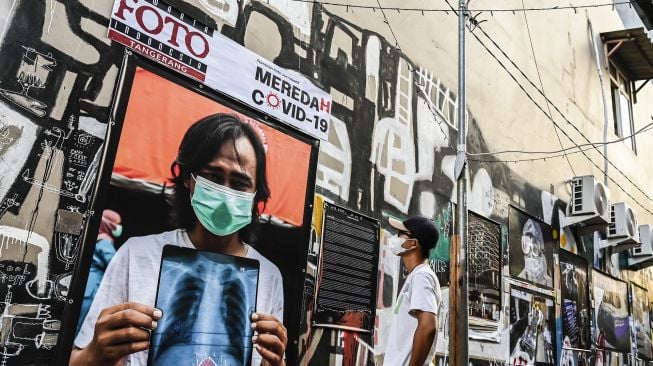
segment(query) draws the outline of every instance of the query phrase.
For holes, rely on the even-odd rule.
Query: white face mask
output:
[[[542,262],[541,258],[533,258],[527,257],[523,260],[525,261],[525,266],[527,273],[531,279],[539,279],[543,277],[544,271],[544,266]]]
[[[412,249],[413,248],[408,248],[408,249],[401,246],[407,241],[405,240],[409,240],[411,239],[402,238],[396,235],[392,235],[387,241],[390,249],[394,255],[400,256],[402,254]]]

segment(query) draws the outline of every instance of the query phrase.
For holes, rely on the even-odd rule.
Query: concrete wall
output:
[[[222,33],[281,66],[301,72],[330,91],[334,103],[329,140],[321,145],[317,178],[319,197],[382,219],[389,214],[400,217],[420,213],[435,218],[445,233],[450,233],[454,192],[453,166],[457,133],[455,126],[457,43],[455,14],[385,11],[400,49],[379,11],[317,5],[289,0],[250,1],[188,0],[184,4],[211,17]],[[80,250],[79,236],[57,227],[57,215],[80,213],[79,219],[88,222],[88,204],[107,125],[111,99],[123,48],[105,38],[111,1],[8,0],[0,4],[0,88],[15,96],[0,98],[0,159],[4,171],[0,181],[0,234],[31,243],[0,253],[0,263],[24,263],[17,272],[0,275],[0,298],[5,298],[3,320],[19,313],[27,322],[51,335],[45,340],[18,338],[0,353],[12,363],[47,363],[52,353],[67,294],[67,287]],[[547,102],[537,90],[540,85],[522,13],[482,14],[484,21],[473,33],[515,74],[516,83],[473,35],[468,36],[467,106],[469,113],[469,151],[473,153],[504,150],[558,150],[560,146],[553,124],[537,104],[557,122],[563,147],[603,140],[603,105],[587,25],[590,20],[596,33],[623,29],[625,17],[609,8],[526,13]],[[574,175],[592,174],[603,180],[603,173],[588,160],[603,168],[603,158],[593,150],[586,153],[536,162],[504,163],[470,162],[470,209],[502,225],[502,258],[507,252],[509,206],[515,206],[559,229],[558,208],[570,199],[566,180]],[[383,359],[391,309],[401,280],[398,258],[392,257],[383,242],[379,286],[386,289],[379,295],[377,328],[373,337],[341,332],[306,329],[300,349],[302,364],[367,364]],[[628,197],[613,181],[609,182],[612,202],[625,201],[638,212],[640,223],[653,222],[653,200],[652,146],[646,133],[639,135],[637,156],[621,142],[609,146],[610,176],[634,198]],[[502,288],[502,316],[494,342],[470,342],[471,356],[505,362],[508,358],[508,292]],[[651,122],[653,86],[643,88],[634,107],[636,130]],[[616,267],[614,275],[649,287],[652,271],[630,272]],[[38,83],[23,91],[20,81],[38,56]],[[442,319],[438,352],[447,354],[447,317]],[[435,260],[447,261],[448,234],[444,237]],[[490,36],[526,75],[519,73],[482,32]],[[382,2],[388,6],[427,6],[419,1]],[[494,8],[497,2],[474,0],[472,8]],[[592,241],[579,253],[593,262]],[[16,260],[17,250],[27,250],[32,257]],[[569,248],[574,247],[574,237],[562,231]],[[515,160],[525,156],[498,155],[493,158]],[[511,0],[504,7],[517,8],[521,3]],[[501,271],[507,284],[507,262]],[[617,139],[610,127],[609,140]]]

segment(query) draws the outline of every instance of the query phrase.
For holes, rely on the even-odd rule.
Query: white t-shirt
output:
[[[168,244],[184,247],[194,248],[185,230],[180,229],[149,236],[131,238],[119,249],[108,266],[88,313],[76,338],[74,343],[77,348],[85,348],[92,340],[96,321],[100,313],[104,308],[131,301],[151,306],[155,305],[157,287],[163,247]],[[275,265],[250,246],[245,257],[260,261],[257,301],[256,312],[271,314],[283,322],[283,286],[281,273]],[[128,364],[134,366],[147,365],[148,351],[143,351],[128,356]],[[252,357],[252,365],[260,365],[262,356],[254,349]]]
[[[441,307],[441,294],[439,282],[431,268],[425,264],[420,264],[409,274],[398,296],[393,312],[393,318],[384,358],[384,366],[399,366],[408,365],[412,351],[414,334],[417,328],[418,322],[414,311],[425,311],[438,315]],[[429,366],[435,354],[437,339],[437,333],[424,364]]]

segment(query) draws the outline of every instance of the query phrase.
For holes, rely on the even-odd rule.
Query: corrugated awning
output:
[[[644,28],[635,28],[601,33],[601,38],[605,46],[605,52],[607,57],[617,64],[631,81],[644,80],[648,80],[653,78],[653,45]]]

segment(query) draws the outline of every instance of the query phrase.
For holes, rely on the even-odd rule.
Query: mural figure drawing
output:
[[[15,91],[4,89],[0,89],[0,95],[24,109],[34,114],[39,117],[45,116],[47,105],[28,95],[29,89],[34,88],[41,89],[45,87],[48,77],[53,67],[57,64],[50,53],[46,55],[38,52],[33,48],[23,46],[24,52],[19,70],[17,76],[17,83],[23,88],[19,91]]]

